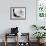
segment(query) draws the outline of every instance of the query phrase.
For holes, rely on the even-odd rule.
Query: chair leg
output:
[[[6,41],[4,42],[5,46],[7,46],[7,42]]]
[[[5,41],[5,46],[7,46],[7,34],[5,34],[5,40],[4,43]]]

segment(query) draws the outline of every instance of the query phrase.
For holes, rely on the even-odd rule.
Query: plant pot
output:
[[[44,43],[44,40],[46,39],[40,39],[40,43]]]
[[[40,39],[37,39],[37,43],[40,43]]]
[[[36,41],[40,44],[43,43],[45,39],[39,39]]]

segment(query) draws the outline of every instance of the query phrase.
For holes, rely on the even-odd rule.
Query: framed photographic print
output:
[[[10,19],[13,20],[25,20],[26,18],[26,8],[24,7],[11,7],[10,10]]]
[[[37,3],[37,13],[38,17],[42,19],[42,18],[46,18],[46,0],[38,0]]]
[[[45,22],[46,24],[46,0],[37,0],[37,4],[36,5],[37,11],[36,20],[36,24],[39,25],[46,25]]]

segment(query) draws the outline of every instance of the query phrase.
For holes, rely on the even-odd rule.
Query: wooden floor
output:
[[[34,42],[30,43],[30,46],[37,46],[37,43],[32,43]],[[13,42],[7,44],[9,45],[6,46],[15,46],[15,43],[11,43]],[[4,45],[3,41],[2,44],[0,41],[0,46],[4,46]],[[46,43],[43,43],[45,44],[40,46],[46,46]]]

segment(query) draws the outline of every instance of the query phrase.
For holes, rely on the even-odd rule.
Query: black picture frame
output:
[[[10,7],[10,20],[26,20],[26,7]],[[20,10],[22,9],[23,11],[21,11],[21,13],[23,12],[23,15],[20,17],[19,16],[13,17],[14,11],[15,11],[15,14],[17,10],[16,9],[18,9],[19,12],[19,8]],[[15,10],[14,9],[15,9]],[[16,10],[16,11],[15,11]]]

